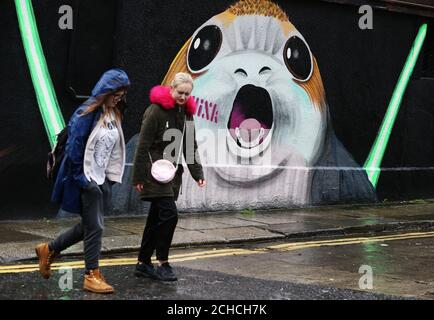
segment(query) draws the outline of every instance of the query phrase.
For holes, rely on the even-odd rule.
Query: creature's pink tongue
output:
[[[245,114],[241,111],[242,109],[240,105],[236,103],[234,106],[231,116],[230,121],[230,129],[234,129],[238,127],[241,129],[241,125],[244,121],[249,120],[255,120],[258,124],[259,122],[259,128],[269,129],[266,124],[260,122],[253,118],[247,119],[246,118]]]
[[[247,118],[243,111],[242,113],[242,108],[239,103],[235,103],[232,112],[230,119],[230,132],[234,139],[237,140],[235,129],[238,128],[240,129],[240,134],[242,138],[245,142],[250,142],[255,140],[258,136],[261,128],[264,128],[266,131],[265,137],[268,132],[268,126],[254,118]]]
[[[254,118],[250,118],[245,120],[239,126],[240,130],[240,134],[243,140],[247,142],[250,142],[255,140],[258,136],[260,132],[261,127],[261,123],[255,119]]]

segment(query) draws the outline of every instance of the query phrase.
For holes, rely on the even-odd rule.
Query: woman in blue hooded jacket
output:
[[[65,149],[65,156],[60,167],[56,180],[52,196],[53,201],[61,204],[61,208],[68,212],[80,214],[82,221],[50,242],[38,245],[35,250],[39,260],[39,269],[42,276],[47,279],[51,276],[51,264],[55,256],[64,250],[80,241],[84,241],[85,271],[83,288],[88,291],[99,293],[111,293],[115,291],[106,281],[99,269],[99,261],[104,223],[104,212],[109,208],[111,197],[111,187],[113,183],[121,183],[125,164],[125,143],[121,125],[122,117],[122,101],[130,84],[127,74],[122,69],[112,69],[105,72],[92,91],[92,96],[74,112],[67,126],[68,137]]]

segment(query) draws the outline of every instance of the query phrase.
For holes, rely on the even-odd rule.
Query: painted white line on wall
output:
[[[361,167],[323,167],[319,166],[315,167],[309,167],[287,166],[270,166],[248,165],[229,165],[207,164],[202,164],[202,167],[206,167],[229,168],[250,168],[261,169],[259,168],[268,169],[277,169],[300,170],[329,170],[338,171],[336,170],[345,171],[365,171],[365,169]],[[374,168],[369,170],[376,171],[430,171],[434,170],[434,167],[384,167],[382,168]],[[133,163],[126,163],[125,166],[128,167],[133,167]]]

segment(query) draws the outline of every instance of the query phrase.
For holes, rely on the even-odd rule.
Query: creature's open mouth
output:
[[[251,149],[256,147],[263,143],[271,132],[273,125],[273,114],[271,98],[268,92],[263,88],[252,85],[244,85],[239,91],[235,99],[228,124],[228,129],[233,139],[240,148]]]

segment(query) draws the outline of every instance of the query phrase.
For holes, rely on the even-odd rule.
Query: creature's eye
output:
[[[305,42],[297,36],[293,36],[286,42],[283,53],[283,59],[287,67],[294,77],[298,80],[303,81],[307,81],[310,77],[312,73],[313,66],[311,53]]]
[[[199,72],[208,65],[209,65],[216,56],[220,49],[222,42],[222,32],[217,26],[213,25],[209,25],[200,30],[191,42],[188,53],[188,66],[191,72]]]

